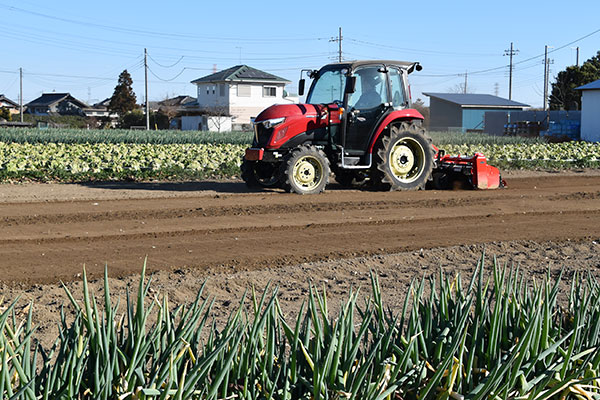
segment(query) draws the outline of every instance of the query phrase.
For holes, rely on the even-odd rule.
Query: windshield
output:
[[[344,91],[346,82],[346,69],[341,69],[339,70],[327,70],[321,73],[317,80],[313,85],[312,89],[307,98],[307,104],[318,104],[323,103],[327,104],[335,102],[343,102]]]

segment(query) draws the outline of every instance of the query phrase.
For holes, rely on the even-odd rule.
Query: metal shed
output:
[[[581,140],[592,142],[600,142],[600,79],[590,83],[577,88],[575,88],[582,91],[581,129]]]
[[[430,118],[429,129],[432,131],[458,131],[462,132],[473,131],[479,131],[483,132],[485,127],[484,122],[485,113],[492,111],[520,111],[530,106],[529,105],[487,94],[466,94],[444,93],[423,93],[430,98]]]

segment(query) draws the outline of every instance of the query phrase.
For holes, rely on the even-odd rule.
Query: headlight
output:
[[[269,129],[282,123],[285,121],[285,117],[281,117],[279,118],[272,119],[266,120],[261,122],[266,129]]]

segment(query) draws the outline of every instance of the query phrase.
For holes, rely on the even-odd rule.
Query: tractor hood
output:
[[[265,147],[272,149],[277,149],[292,138],[300,134],[327,127],[330,124],[335,124],[340,122],[340,108],[334,104],[285,104],[281,105],[273,105],[264,110],[256,117],[254,122],[257,129],[258,135],[264,137],[261,133],[268,131],[269,139]]]
[[[269,107],[261,112],[255,119],[255,123],[263,122],[264,121],[283,117],[292,119],[301,117],[310,118],[320,116],[327,112],[327,105],[297,104],[277,104]]]

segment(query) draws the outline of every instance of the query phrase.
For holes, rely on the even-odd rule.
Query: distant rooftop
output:
[[[463,107],[488,107],[511,108],[518,108],[531,107],[526,104],[487,94],[467,94],[445,93],[422,93],[425,95],[434,98],[436,98],[459,105]]]
[[[80,107],[85,108],[89,108],[90,106],[83,102],[75,98],[68,93],[45,93],[38,98],[34,100],[27,104],[27,107],[31,107],[50,106],[54,104],[62,101],[66,99],[69,99],[74,102],[78,103]]]
[[[290,81],[266,72],[244,65],[238,65],[206,76],[192,81],[191,83],[213,82],[236,81],[268,81],[285,83],[289,83]]]
[[[7,103],[13,106],[13,107],[17,107],[18,105],[17,103],[11,100],[4,95],[2,94],[0,94],[0,101],[3,102]]]
[[[575,88],[578,90],[587,90],[600,89],[600,79],[598,80],[597,80],[582,86]]]

